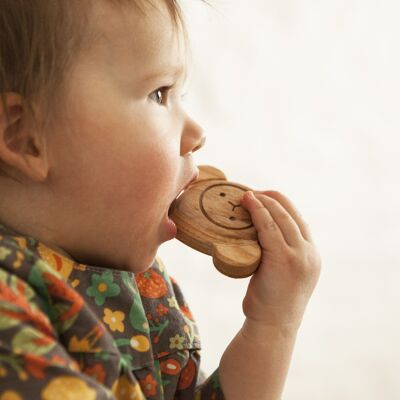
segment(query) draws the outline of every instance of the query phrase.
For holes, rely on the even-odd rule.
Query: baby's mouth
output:
[[[173,201],[170,206],[168,212],[168,216],[172,216],[170,215],[172,214],[175,207],[176,202],[185,191],[186,190],[182,190],[178,195]]]
[[[168,211],[168,215],[169,217],[172,213],[175,207],[175,205],[177,201],[187,189],[189,189],[190,186],[195,183],[199,176],[199,172],[197,169],[197,171],[192,177],[192,178],[186,185],[178,194],[171,204]]]

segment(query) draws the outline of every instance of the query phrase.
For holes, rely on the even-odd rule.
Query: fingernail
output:
[[[252,200],[255,200],[255,196],[253,192],[251,191],[249,191],[246,193],[248,198]]]

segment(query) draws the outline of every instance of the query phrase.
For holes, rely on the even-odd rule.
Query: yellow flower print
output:
[[[3,392],[0,397],[0,400],[22,400],[22,398],[16,391],[12,390],[8,390],[4,392]]]
[[[170,349],[175,349],[182,350],[183,348],[184,337],[178,334],[168,340],[170,341]]]
[[[71,286],[74,288],[75,288],[80,284],[80,280],[79,279],[75,279],[71,282]]]
[[[122,376],[117,379],[114,383],[112,387],[112,392],[118,400],[144,400],[141,389],[139,384],[130,382],[126,376]]]
[[[136,335],[131,338],[130,343],[131,347],[136,350],[140,352],[144,352],[148,351],[150,347],[150,343],[147,337],[143,335]]]
[[[104,315],[103,320],[109,327],[112,332],[118,331],[122,333],[124,332],[125,328],[123,322],[125,318],[125,313],[121,311],[114,311],[114,312],[110,309],[105,307],[104,311]]]
[[[53,400],[58,398],[68,400],[78,399],[83,400],[96,400],[96,391],[88,386],[86,382],[79,378],[70,376],[60,376],[51,380],[44,389],[41,394],[41,399],[46,400]]]
[[[0,249],[0,260],[3,261],[8,257],[11,252],[12,251],[3,246],[1,246]]]

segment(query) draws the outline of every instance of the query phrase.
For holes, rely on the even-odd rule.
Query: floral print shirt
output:
[[[147,400],[178,399],[182,400],[223,399],[218,377],[218,370],[204,381],[200,370],[200,344],[197,327],[177,283],[168,275],[162,262],[157,259],[149,270],[138,274],[118,270],[80,264],[55,252],[31,237],[19,234],[0,224],[0,400],[42,399],[46,400],[67,399],[91,400],[96,399]]]

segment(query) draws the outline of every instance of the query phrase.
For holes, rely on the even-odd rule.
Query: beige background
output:
[[[311,300],[299,335],[283,399],[289,400],[400,400],[400,254],[400,190],[399,186],[400,84],[399,74],[400,6],[396,0],[291,0],[213,1],[213,8],[202,5],[199,0],[186,0],[194,63],[187,107],[207,131],[207,145],[195,158],[198,164],[210,164],[221,168],[230,179],[257,189],[274,189],[282,191],[291,198],[311,225],[323,259],[323,269],[319,284]],[[243,322],[241,304],[248,280],[236,281],[220,275],[214,268],[209,258],[173,240],[162,246],[159,253],[173,276],[181,283],[200,327],[203,345],[203,367],[209,374],[217,367],[222,352]]]

